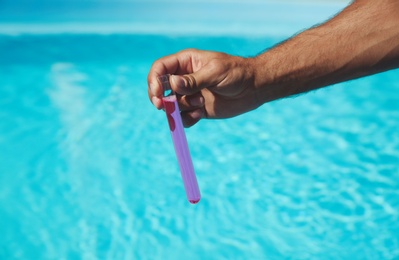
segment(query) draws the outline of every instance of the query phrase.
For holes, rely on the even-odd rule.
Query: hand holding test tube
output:
[[[190,203],[194,204],[198,203],[201,197],[189,149],[181,118],[179,106],[178,105],[176,96],[172,90],[169,81],[169,75],[165,75],[158,77],[158,79],[162,86],[164,95],[162,99],[165,110],[167,117],[172,138],[182,177],[187,197]],[[164,94],[170,92],[170,94]]]

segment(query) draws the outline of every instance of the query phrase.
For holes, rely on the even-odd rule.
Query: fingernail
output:
[[[158,109],[161,109],[157,106],[158,104],[159,102],[157,101],[160,99],[154,96],[150,98],[152,99],[151,100],[154,106]]]
[[[200,96],[198,97],[199,96],[192,98],[190,101],[190,105],[195,106],[202,106],[204,102],[204,98]]]
[[[155,86],[152,84],[149,85],[152,95],[153,94],[155,97],[156,95],[155,90]]]
[[[202,109],[198,109],[194,111],[193,111],[191,115],[193,119],[200,119],[202,117],[203,113]]]

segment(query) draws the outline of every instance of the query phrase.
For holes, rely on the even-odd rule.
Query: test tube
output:
[[[195,204],[199,202],[201,196],[193,165],[192,159],[190,153],[187,141],[181,118],[180,111],[175,93],[172,90],[169,81],[169,75],[164,75],[157,78],[162,85],[164,94],[162,99],[164,107],[166,113],[171,134],[182,177],[187,197],[190,203]]]

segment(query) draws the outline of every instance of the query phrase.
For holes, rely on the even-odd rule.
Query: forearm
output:
[[[253,59],[253,63],[255,67],[255,84],[259,105],[269,101],[304,92],[352,79],[399,67],[399,0],[366,0],[355,2],[334,18],[322,25],[308,30]]]

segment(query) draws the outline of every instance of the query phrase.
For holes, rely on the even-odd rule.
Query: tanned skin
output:
[[[189,128],[203,118],[224,118],[233,117],[257,108],[267,102],[331,85],[337,83],[397,68],[399,67],[399,0],[356,0],[336,16],[322,25],[309,29],[253,58],[245,58],[222,53],[188,49],[155,61],[148,75],[148,91],[150,99],[156,108],[162,109],[162,89],[156,77],[166,74],[171,74],[171,87],[179,95],[179,104],[184,125]]]

